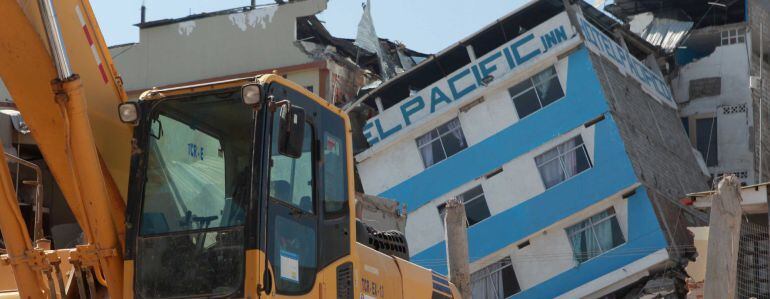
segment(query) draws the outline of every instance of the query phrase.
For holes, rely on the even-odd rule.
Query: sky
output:
[[[425,53],[436,53],[509,13],[530,0],[372,0],[372,13],[376,31],[379,37],[401,41],[410,48]],[[137,42],[139,37],[138,30],[134,25],[140,21],[140,10],[143,0],[90,0],[108,45]],[[182,17],[193,14],[250,5],[250,0],[144,0],[147,10],[147,21]],[[333,36],[355,38],[358,23],[361,17],[363,0],[329,0],[327,10],[318,15]],[[258,4],[276,3],[272,0],[257,0]]]

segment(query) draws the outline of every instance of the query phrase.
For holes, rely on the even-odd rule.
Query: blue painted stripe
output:
[[[514,124],[481,142],[429,168],[409,179],[378,195],[405,203],[411,212],[433,199],[445,194],[461,185],[481,176],[552,139],[567,132],[604,113],[608,110],[600,85],[589,59],[588,52],[583,48],[569,56],[567,88],[565,97]]]
[[[556,222],[584,209],[638,182],[613,117],[608,114],[605,120],[595,125],[594,140],[594,161],[592,168],[532,198],[475,225],[468,230],[470,262],[476,261],[551,225]],[[443,241],[413,255],[412,261],[441,273],[446,273],[446,253],[445,244]],[[538,175],[536,172],[524,175]]]

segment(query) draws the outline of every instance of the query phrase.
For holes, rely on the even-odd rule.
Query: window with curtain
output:
[[[512,99],[519,117],[523,118],[556,101],[565,95],[562,89],[556,72],[555,67],[551,66],[545,70],[526,80],[514,86],[509,88],[509,93]]]
[[[466,213],[467,220],[467,224],[469,227],[491,216],[484,194],[482,186],[480,185],[459,195],[458,198],[463,202]],[[445,216],[445,203],[438,206],[438,211],[443,223],[443,220]]]
[[[459,119],[456,118],[446,123],[441,125],[416,139],[417,144],[425,169],[467,148],[467,144],[463,133]]]
[[[520,292],[521,290],[514,271],[510,258],[507,257],[503,259],[477,271],[471,274],[471,289],[473,298],[479,298],[500,299],[512,296]]]
[[[696,145],[697,149],[702,155],[704,160],[708,166],[718,166],[718,150],[717,121],[717,117],[712,118],[701,118],[696,120],[695,132],[696,136]]]
[[[592,165],[585,146],[581,136],[578,136],[556,146],[555,148],[551,149],[540,155],[535,157],[535,161],[546,189],[548,189],[588,169],[592,167]]]
[[[621,230],[613,207],[565,229],[573,249],[574,256],[578,263],[582,263],[624,243],[625,240]]]

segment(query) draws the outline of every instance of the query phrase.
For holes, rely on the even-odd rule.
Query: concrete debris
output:
[[[653,45],[661,48],[667,52],[671,52],[677,49],[680,43],[687,35],[694,23],[691,21],[681,21],[671,18],[656,16],[650,12],[639,14],[631,17],[629,22],[630,30],[638,35]]]

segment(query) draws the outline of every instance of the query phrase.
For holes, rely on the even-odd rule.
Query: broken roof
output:
[[[316,16],[299,17],[297,20],[297,41],[310,42],[323,45],[330,45],[335,47],[338,53],[343,55],[349,58],[363,68],[369,69],[379,75],[381,66],[378,61],[376,53],[372,53],[354,44],[354,39],[335,37],[331,35],[322,23]],[[429,55],[412,50],[407,48],[402,44],[391,41],[387,39],[379,38],[380,44],[383,48],[388,56],[397,56],[400,52],[411,58],[427,58]],[[388,61],[405,70],[411,68],[411,66],[404,65],[400,60],[391,58]]]
[[[376,107],[375,99],[379,97],[385,110],[410,96],[410,91],[421,90],[471,62],[467,48],[470,44],[476,53],[476,57],[480,57],[560,13],[564,11],[563,0],[533,0],[476,32],[425,60],[410,70],[401,74],[377,87],[361,97],[356,103],[362,102],[371,107]],[[579,3],[587,19],[598,24],[598,28],[612,37],[614,28],[619,28],[625,37],[629,40],[630,52],[634,55],[647,56],[643,54],[656,53],[658,49],[640,37],[623,29],[617,21],[586,2],[581,0]]]
[[[276,6],[279,4],[263,4],[265,5],[248,6],[240,7],[229,9],[211,12],[207,12],[195,14],[179,18],[171,18],[152,21],[134,24],[136,26],[142,29],[189,21],[199,19],[205,18],[213,16],[234,14],[235,13],[247,12],[253,10],[264,8],[267,7]]]
[[[314,15],[296,17],[296,41],[301,42],[308,42],[323,46],[332,46],[335,52],[349,59],[360,67],[371,71],[375,74],[379,74],[381,67],[375,53],[371,53],[355,45],[352,39],[333,37],[318,18]],[[402,44],[381,38],[380,42],[387,56],[386,60],[397,68],[403,70],[410,69],[414,64],[429,56],[407,48]],[[195,14],[185,17],[159,20],[140,23],[134,25],[142,29],[168,25],[217,16],[248,12],[256,10],[274,8],[282,4],[269,4],[240,7],[218,11]],[[404,65],[403,61],[398,57],[405,56],[414,62],[410,65]],[[109,48],[116,48],[125,45],[116,45]]]
[[[716,25],[721,25],[738,22],[745,21],[746,17],[746,6],[744,0],[718,0],[714,1],[708,0],[615,0],[614,3],[608,5],[605,9],[615,16],[627,22],[631,16],[647,12],[651,12],[655,14],[666,12],[680,12],[686,14],[689,18],[689,20],[680,19],[680,21],[695,21],[696,29]]]
[[[630,17],[630,30],[653,45],[659,47],[667,52],[673,52],[678,47],[680,43],[688,34],[694,23],[691,21],[681,21],[671,17],[661,16],[657,16],[651,12],[647,12]]]

